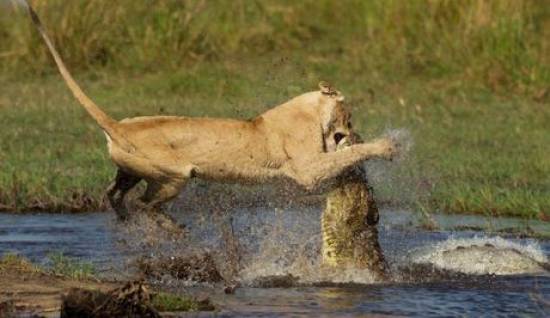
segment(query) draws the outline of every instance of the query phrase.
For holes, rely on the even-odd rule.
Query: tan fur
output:
[[[345,169],[367,159],[379,157],[390,159],[397,149],[391,140],[383,139],[371,143],[357,144],[335,153],[337,141],[327,137],[339,133],[342,137],[350,134],[349,114],[344,107],[342,95],[325,83],[320,83],[320,90],[303,94],[269,110],[250,121],[228,119],[194,118],[167,116],[151,116],[125,119],[119,122],[109,117],[85,95],[70,75],[32,8],[28,6],[31,17],[49,48],[62,75],[73,94],[107,134],[110,158],[119,168],[115,182],[109,187],[108,196],[113,207],[121,216],[125,216],[124,195],[143,178],[149,186],[140,200],[148,207],[155,207],[175,197],[190,177],[197,177],[210,180],[239,182],[243,183],[271,181],[275,179],[290,180],[307,189],[314,189],[324,182],[337,176]]]

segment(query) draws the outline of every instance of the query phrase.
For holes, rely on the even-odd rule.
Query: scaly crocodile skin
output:
[[[326,206],[322,216],[323,256],[323,263],[330,266],[350,266],[362,269],[368,269],[385,278],[387,267],[378,239],[377,223],[379,218],[378,209],[374,200],[372,190],[368,184],[365,170],[361,165],[352,168],[338,178],[336,188],[327,195]],[[338,149],[345,147],[348,142],[338,144]]]

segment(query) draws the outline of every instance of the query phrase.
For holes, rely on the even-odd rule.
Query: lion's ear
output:
[[[333,97],[335,97],[338,102],[343,102],[344,100],[344,96],[329,83],[325,81],[321,81],[318,85],[322,94],[327,95]]]
[[[330,94],[332,90],[332,88],[331,84],[325,81],[320,81],[318,85],[320,90],[323,94]]]
[[[335,91],[331,84],[325,81],[321,81],[318,85],[322,94],[328,95],[332,95],[331,96],[336,94],[336,89]]]

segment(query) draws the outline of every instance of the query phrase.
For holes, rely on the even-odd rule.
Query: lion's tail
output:
[[[69,72],[55,47],[46,32],[37,14],[28,2],[25,0],[25,4],[33,22],[46,44],[50,52],[54,59],[60,73],[71,91],[75,97],[91,116],[112,140],[127,149],[129,147],[133,148],[129,143],[117,130],[117,121],[110,117],[104,112],[85,94]]]

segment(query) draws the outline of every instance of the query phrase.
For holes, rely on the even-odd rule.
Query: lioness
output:
[[[103,112],[91,99],[87,97],[72,77],[46,32],[33,8],[27,4],[29,14],[50,51],[63,78],[74,96],[104,131],[107,138],[109,155],[118,168],[116,177],[107,192],[110,203],[121,219],[127,216],[124,200],[125,195],[142,179],[147,182],[146,192],[139,199],[146,209],[157,208],[163,203],[175,197],[190,178],[195,177],[212,180],[243,182],[264,182],[276,179],[288,179],[307,189],[314,189],[323,182],[337,176],[346,168],[371,158],[390,158],[396,153],[396,147],[390,139],[382,139],[369,143],[355,145],[334,153],[337,142],[351,132],[350,115],[343,106],[344,97],[327,84],[320,84],[320,90],[303,94],[269,110],[249,121],[229,119],[195,118],[168,116],[156,116],[138,117],[116,121]],[[330,131],[334,138],[327,138]]]

